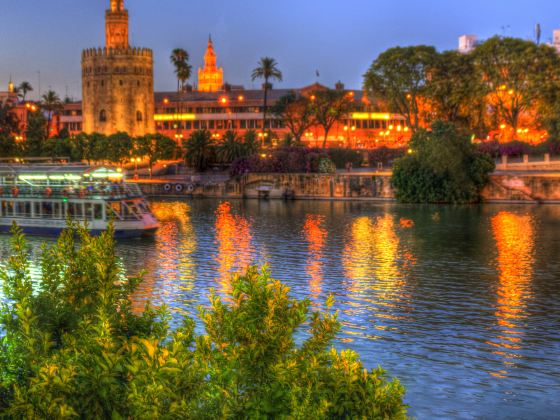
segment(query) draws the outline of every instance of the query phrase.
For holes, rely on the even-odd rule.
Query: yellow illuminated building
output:
[[[223,68],[217,66],[217,58],[211,37],[209,37],[208,45],[204,60],[204,67],[199,69],[198,74],[198,90],[202,92],[216,92],[222,90],[224,85],[224,81]]]

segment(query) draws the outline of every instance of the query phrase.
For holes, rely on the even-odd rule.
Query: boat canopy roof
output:
[[[16,177],[21,180],[45,180],[49,179],[54,180],[71,180],[78,181],[82,180],[86,181],[90,180],[115,179],[122,180],[124,176],[121,170],[113,167],[80,165],[16,165],[0,164],[0,177]]]

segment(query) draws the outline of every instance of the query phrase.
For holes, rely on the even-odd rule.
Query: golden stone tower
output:
[[[119,132],[125,132],[133,136],[140,136],[155,132],[154,113],[153,60],[152,50],[144,48],[134,48],[129,45],[128,29],[129,13],[124,7],[124,0],[111,0],[110,9],[106,11],[106,48],[90,49],[84,50],[82,55],[83,131],[87,133],[99,133],[110,135]]]
[[[222,90],[224,85],[223,68],[217,68],[217,57],[214,51],[212,39],[209,37],[208,45],[204,61],[204,68],[199,68],[198,73],[198,90],[202,92],[214,92]]]

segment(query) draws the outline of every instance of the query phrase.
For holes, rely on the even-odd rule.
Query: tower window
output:
[[[140,87],[141,83],[140,81],[137,81],[137,86]]]
[[[101,86],[104,87],[105,83],[104,85],[104,80],[101,80]]]
[[[119,80],[119,85],[121,86],[125,85],[124,84],[123,80]]]
[[[99,116],[99,121],[102,122],[106,122],[107,120],[107,115],[105,110],[101,110]]]
[[[137,122],[142,122],[143,120],[143,115],[141,111],[137,111],[136,116]]]

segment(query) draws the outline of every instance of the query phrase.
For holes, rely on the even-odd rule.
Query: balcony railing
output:
[[[29,198],[88,199],[101,199],[105,200],[118,199],[126,199],[142,197],[143,195],[138,185],[134,184],[114,184],[102,186],[100,185],[90,185],[77,188],[69,186],[35,186],[21,184],[17,185],[9,185],[0,187],[0,197],[23,198]]]

